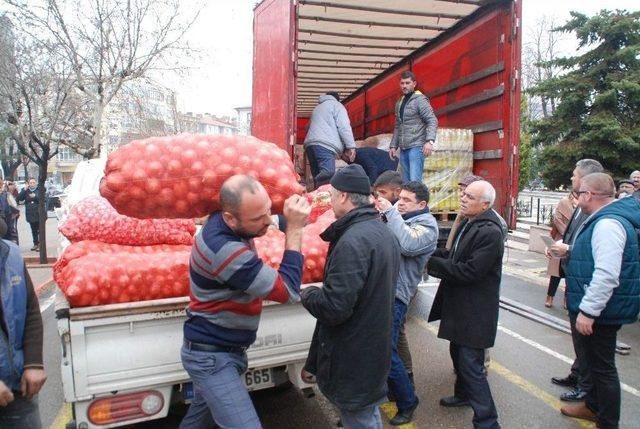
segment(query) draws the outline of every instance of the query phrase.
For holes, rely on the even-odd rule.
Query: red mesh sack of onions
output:
[[[312,208],[311,212],[308,219],[308,223],[314,223],[322,214],[331,209],[331,199],[330,192],[331,186],[327,184],[328,185],[323,185],[314,191],[306,194],[308,201]]]
[[[303,283],[310,283],[322,281],[324,272],[329,243],[320,238],[320,234],[336,220],[333,211],[329,210],[320,216],[315,222],[304,227],[302,243],[302,252],[304,256]],[[258,256],[267,264],[273,268],[278,269],[284,252],[285,238],[284,233],[274,229],[270,229],[265,235],[254,240]]]
[[[54,266],[54,279],[67,298],[72,307],[79,307],[131,302],[185,296],[189,294],[189,279],[188,268],[191,246],[181,245],[124,246],[93,241],[84,241],[70,245]]]
[[[270,195],[273,204],[272,211],[281,214],[284,202],[291,194],[302,194],[303,187],[299,183],[292,161],[287,153],[273,144],[248,136],[213,136],[182,134],[177,136],[157,137],[132,142],[119,148],[109,155],[105,170],[105,176],[100,185],[100,192],[120,214],[140,218],[195,218],[204,216],[219,209],[219,191],[222,184],[227,178],[235,174],[246,174],[254,177],[262,183]]]
[[[119,214],[106,199],[99,196],[91,196],[82,200],[73,207],[63,223],[59,228],[60,232],[72,242],[87,240],[97,240],[106,243],[140,246],[159,244],[192,244],[196,228],[193,219],[138,219]]]

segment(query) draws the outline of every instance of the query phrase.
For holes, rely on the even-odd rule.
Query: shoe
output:
[[[470,406],[470,402],[466,399],[462,399],[455,396],[448,396],[450,397],[445,397],[440,399],[439,404],[444,407],[455,407]]]
[[[568,387],[577,387],[577,378],[573,375],[571,374],[564,378],[554,377],[551,378],[552,383],[558,385]]]
[[[553,297],[551,296],[547,296],[545,302],[545,307],[550,308],[553,306]]]
[[[559,396],[562,401],[571,402],[578,402],[583,401],[587,394],[587,392],[581,389],[577,388],[571,391],[567,392],[566,392]]]
[[[416,399],[416,401],[414,405],[407,409],[402,411],[399,410],[397,414],[390,420],[390,425],[396,426],[410,423],[412,420],[414,411],[415,411],[420,401]]]
[[[29,250],[33,251],[37,251],[39,247],[38,245],[35,245]]]
[[[584,404],[577,405],[571,405],[563,407],[560,410],[563,415],[570,417],[575,418],[592,421],[596,422],[596,414],[592,411]]]

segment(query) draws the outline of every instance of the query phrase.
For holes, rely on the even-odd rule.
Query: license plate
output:
[[[244,382],[248,390],[256,390],[275,386],[275,382],[273,380],[272,371],[271,367],[266,369],[259,369],[248,371],[244,374]],[[183,396],[185,401],[191,401],[194,397],[194,390],[192,382],[183,383]]]
[[[254,390],[271,387],[275,385],[272,374],[272,369],[268,368],[264,369],[258,369],[245,372],[244,378],[245,384],[249,390]]]

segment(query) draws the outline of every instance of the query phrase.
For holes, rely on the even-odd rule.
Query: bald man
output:
[[[582,178],[578,198],[578,206],[589,216],[582,226],[576,237],[569,256],[566,269],[567,301],[570,318],[578,333],[577,340],[583,351],[591,376],[593,387],[588,391],[583,404],[561,408],[562,415],[595,421],[600,429],[618,429],[620,413],[620,383],[615,365],[615,353],[617,333],[623,324],[636,323],[640,309],[640,263],[638,257],[638,231],[640,227],[640,202],[634,198],[615,199],[615,183],[609,175],[602,173],[593,173]]]
[[[450,341],[450,353],[456,373],[454,395],[440,399],[440,405],[446,407],[472,406],[474,412],[473,423],[475,429],[499,429],[498,417],[484,369],[484,350],[494,345],[497,329],[499,302],[499,294],[504,246],[501,223],[497,215],[492,209],[496,193],[491,183],[481,180],[469,184],[462,193],[460,212],[464,217],[454,238],[451,249],[437,249],[427,264],[429,274],[441,279],[428,321],[441,320],[438,336]]]
[[[226,180],[220,191],[221,211],[213,213],[195,239],[190,260],[190,303],[184,328],[184,343],[182,349],[182,363],[194,384],[194,399],[180,426],[181,429],[209,428],[215,423],[222,428],[253,429],[262,427],[241,377],[247,368],[246,349],[255,341],[263,299],[284,303],[298,302],[302,276],[303,260],[301,249],[302,229],[310,212],[310,207],[305,198],[295,195],[286,200],[284,207],[286,226],[285,251],[278,271],[262,263],[255,252],[252,239],[264,235],[271,224],[271,199],[261,184],[249,176],[237,175]]]

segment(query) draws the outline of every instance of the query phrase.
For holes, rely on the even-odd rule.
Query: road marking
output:
[[[387,402],[380,405],[380,408],[390,421],[393,417],[397,414],[398,410],[394,402]],[[412,423],[408,423],[402,425],[394,426],[394,428],[405,429],[416,429],[416,426]]]
[[[509,382],[519,387],[527,393],[537,398],[550,407],[559,412],[563,404],[554,396],[501,365],[492,358],[489,370],[496,373]],[[437,336],[437,329],[433,326],[428,324],[425,320],[412,316],[411,317],[422,329],[431,333]],[[587,429],[595,429],[595,423],[571,418],[581,427]]]
[[[73,419],[72,414],[71,405],[67,403],[63,403],[63,404],[58,413],[50,429],[64,429],[67,423],[68,423]]]
[[[498,326],[498,330],[531,346],[570,365],[573,364],[574,359],[570,358],[547,347],[523,336],[509,329],[502,326]],[[621,382],[621,386],[622,390],[635,396],[640,398],[640,390]]]
[[[44,303],[40,305],[40,312],[43,313],[55,302],[55,295],[53,295],[46,299]]]

